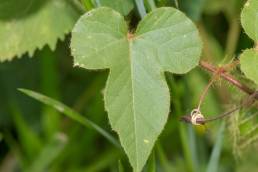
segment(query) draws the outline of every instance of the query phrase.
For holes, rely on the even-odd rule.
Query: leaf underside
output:
[[[141,171],[159,134],[160,134],[167,120],[170,102],[170,97],[164,74],[165,71],[180,74],[186,73],[197,65],[198,63],[202,45],[196,28],[192,22],[181,12],[173,8],[159,8],[148,14],[139,24],[134,34],[128,32],[127,24],[123,17],[117,12],[109,8],[103,7],[91,11],[82,16],[76,24],[72,32],[71,48],[74,59],[74,65],[93,70],[98,69],[109,69],[109,75],[106,86],[104,96],[105,105],[112,128],[118,133],[120,141],[135,171]]]
[[[80,14],[77,8],[73,5],[71,0],[8,0],[0,3],[0,61],[10,60],[16,56],[19,57],[25,53],[28,52],[31,57],[37,48],[41,49],[45,44],[49,45],[52,50],[55,49],[56,43],[58,39],[64,39],[65,34],[69,33]]]

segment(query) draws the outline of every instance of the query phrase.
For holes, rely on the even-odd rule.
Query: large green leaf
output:
[[[245,73],[246,77],[247,77],[252,80],[257,84],[258,84],[258,51],[254,49],[247,49],[249,50],[245,50],[241,55],[240,58],[241,70]]]
[[[91,11],[82,16],[76,24],[72,32],[71,48],[74,59],[74,65],[89,69],[109,69],[110,72],[104,95],[105,106],[107,111],[112,128],[118,133],[122,145],[129,158],[131,164],[136,172],[140,171],[144,165],[158,136],[161,132],[166,122],[169,111],[170,97],[164,74],[165,71],[180,74],[186,73],[198,64],[199,58],[201,51],[201,41],[198,35],[198,31],[192,22],[181,12],[173,8],[159,8],[146,15],[139,24],[135,33],[129,33],[125,20],[120,14],[111,9],[103,7]]]
[[[24,53],[28,52],[31,57],[37,48],[41,49],[44,45],[48,44],[52,50],[55,49],[55,46],[58,39],[64,39],[65,34],[69,33],[79,16],[79,12],[77,8],[73,3],[72,0],[0,0],[0,61],[9,60],[16,56],[20,57]]]
[[[241,23],[247,35],[255,41],[258,41],[258,1],[256,0],[248,0],[244,6],[244,7],[241,14]]]

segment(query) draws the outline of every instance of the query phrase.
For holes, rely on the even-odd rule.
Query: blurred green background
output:
[[[22,57],[0,63],[0,172],[16,171],[41,172],[46,171],[59,172],[132,171],[125,154],[120,147],[106,139],[94,125],[98,125],[117,140],[117,135],[111,130],[104,107],[103,96],[102,92],[108,75],[108,71],[88,71],[77,67],[73,68],[73,59],[70,54],[70,34],[66,34],[64,41],[57,41],[56,49],[47,45],[35,51],[32,58],[26,53]],[[258,170],[258,158],[255,152],[257,148],[256,140],[258,132],[254,119],[257,112],[250,110],[242,110],[226,120],[219,120],[208,125],[206,130],[180,122],[179,117],[188,113],[197,105],[199,97],[210,78],[209,74],[197,67],[189,73],[183,76],[179,75],[165,74],[169,85],[172,99],[171,106],[171,112],[165,128],[160,136],[143,171],[178,172],[230,172],[235,171],[246,172]],[[132,29],[133,29],[145,14],[158,7],[165,6],[172,6],[182,11],[196,23],[204,44],[202,59],[217,65],[222,65],[237,57],[242,50],[253,46],[252,40],[247,37],[240,26],[240,13],[245,0],[134,0],[63,0],[73,2],[81,15],[86,11],[99,6],[108,6],[121,12],[126,18]],[[210,89],[202,107],[202,111],[206,116],[218,114],[228,109],[239,102],[245,95],[223,80]],[[68,109],[61,105],[55,106],[56,101],[47,106],[19,92],[17,88],[24,88],[36,91],[61,102],[74,110]],[[25,0],[17,0],[15,6],[7,7],[15,10],[21,2],[30,3]],[[239,79],[243,79],[237,67],[232,73]],[[4,4],[9,0],[0,0],[0,7],[3,11]],[[0,16],[0,20],[12,20],[7,17]],[[37,14],[37,8],[31,12]],[[8,17],[8,9],[4,12]],[[243,81],[249,85],[249,81]]]

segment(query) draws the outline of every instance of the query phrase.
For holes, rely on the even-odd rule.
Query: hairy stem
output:
[[[221,71],[220,76],[231,84],[235,86],[242,91],[250,95],[254,94],[255,92],[256,91],[252,89],[241,83],[237,80],[231,75],[227,73],[223,72],[222,73]],[[204,69],[215,74],[218,71],[218,67],[216,67],[209,63],[204,61],[200,61],[199,66]],[[256,100],[258,100],[258,94],[256,94],[255,97]]]
[[[213,83],[215,80],[216,76],[215,75],[217,74],[214,74],[214,75],[211,80],[210,80],[208,84],[205,88],[200,98],[197,109],[200,111],[200,108],[203,101],[210,87]]]

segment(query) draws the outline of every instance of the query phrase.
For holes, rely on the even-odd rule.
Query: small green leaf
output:
[[[247,35],[255,41],[258,41],[258,1],[256,0],[248,0],[245,4],[243,9],[241,13],[241,23]]]
[[[181,12],[173,8],[162,8],[156,9],[144,17],[144,18],[139,24],[135,33],[129,33],[126,22],[120,14],[109,8],[98,8],[87,13],[80,18],[76,24],[72,32],[71,48],[74,59],[74,65],[89,69],[109,69],[110,72],[104,95],[105,105],[112,128],[118,133],[121,143],[128,157],[131,164],[136,172],[141,171],[147,159],[158,136],[161,132],[167,120],[169,111],[170,97],[164,74],[165,71],[180,74],[186,73],[197,65],[199,60],[202,45],[196,28],[192,22]]]
[[[241,70],[243,71],[247,78],[251,79],[252,80],[257,84],[258,84],[258,51],[254,49],[247,49],[249,50],[245,50],[241,55],[240,58]]]
[[[27,52],[28,52],[31,57],[37,48],[41,49],[45,44],[49,45],[52,50],[54,50],[58,39],[64,39],[65,34],[69,33],[73,26],[75,22],[78,18],[80,13],[71,0],[9,0],[0,3],[0,61],[9,60],[16,56],[20,57],[22,55]]]
[[[133,0],[96,0],[100,6],[104,6],[109,7],[119,12],[123,15],[125,16],[129,14],[133,9],[134,8],[134,4]]]

